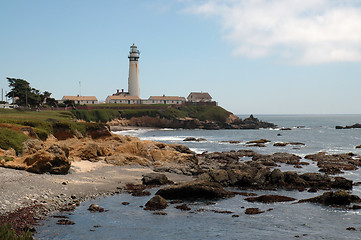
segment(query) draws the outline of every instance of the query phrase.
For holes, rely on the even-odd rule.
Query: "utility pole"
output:
[[[2,87],[2,101],[4,101],[4,89]]]
[[[81,81],[79,81],[79,96],[81,96]]]

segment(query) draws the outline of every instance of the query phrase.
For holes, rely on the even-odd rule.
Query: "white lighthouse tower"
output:
[[[128,92],[130,96],[136,96],[140,97],[139,78],[139,74],[138,61],[140,53],[138,49],[137,51],[137,45],[136,47],[134,43],[133,44],[130,48],[130,52],[128,57],[129,59],[129,69],[128,88]]]

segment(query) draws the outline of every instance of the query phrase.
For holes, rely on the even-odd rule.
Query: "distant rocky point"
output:
[[[348,129],[357,128],[361,128],[361,124],[357,123],[356,124],[349,126],[344,126],[346,127],[341,126],[337,126],[334,128],[339,129]]]

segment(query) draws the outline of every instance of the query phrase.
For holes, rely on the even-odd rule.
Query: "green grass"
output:
[[[7,150],[11,148],[12,148],[17,152],[15,153],[20,153],[22,150],[22,146],[23,142],[27,140],[29,138],[24,134],[16,131],[16,130],[0,127],[0,148]]]
[[[5,162],[13,161],[13,157],[5,156],[0,156],[0,161],[3,160],[5,160]]]
[[[0,226],[0,239],[3,240],[31,240],[33,239],[32,235],[29,231],[25,232],[23,232],[19,237],[14,230],[12,230],[9,224],[5,224],[5,225]]]
[[[121,116],[118,110],[108,109],[95,109],[93,110],[71,110],[71,112],[77,119],[81,119],[86,121],[88,122],[92,121],[97,122],[101,122],[105,123]]]
[[[218,106],[180,106],[178,107],[172,107],[164,109],[129,109],[121,110],[122,117],[129,119],[133,117],[140,117],[144,116],[157,117],[169,119],[176,119],[180,118],[189,117],[198,119],[202,121],[209,120],[223,122],[227,119],[230,114],[231,113]]]

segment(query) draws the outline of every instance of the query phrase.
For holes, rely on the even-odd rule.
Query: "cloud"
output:
[[[233,0],[206,0],[204,1],[185,1],[189,5],[185,11],[198,15],[219,20],[223,30],[223,38],[235,45],[233,54],[253,58],[262,58],[272,56],[284,61],[300,64],[309,64],[333,62],[361,61],[361,5],[359,0]]]

